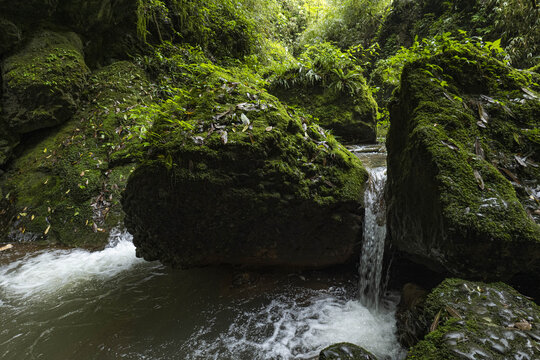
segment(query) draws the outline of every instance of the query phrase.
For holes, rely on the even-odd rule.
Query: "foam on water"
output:
[[[157,359],[181,358],[188,359],[310,359],[316,357],[323,348],[334,343],[347,341],[364,347],[382,359],[401,359],[405,356],[396,338],[395,305],[369,310],[358,301],[353,284],[312,288],[287,283],[244,297],[228,297],[220,292],[221,272],[187,271],[173,271],[137,258],[129,233],[116,232],[111,237],[111,244],[102,251],[66,250],[45,251],[29,255],[0,268],[0,323],[7,324],[0,333],[0,344],[4,344],[0,354],[1,358],[22,358],[26,357],[96,359],[114,359],[122,357]],[[104,328],[116,336],[104,336]]]
[[[110,245],[102,251],[94,252],[82,250],[61,250],[40,252],[36,255],[29,255],[0,268],[0,288],[8,294],[17,296],[22,298],[53,293],[70,285],[74,285],[94,279],[105,279],[113,277],[121,272],[128,270],[136,264],[144,261],[136,257],[131,235],[126,232],[114,231],[111,235]]]
[[[393,310],[370,311],[357,300],[348,300],[343,289],[332,289],[324,292],[316,291],[309,293],[278,296],[266,306],[261,306],[258,310],[246,312],[236,318],[227,331],[214,341],[201,340],[197,338],[207,334],[210,330],[203,328],[185,346],[198,348],[189,359],[219,359],[223,358],[252,359],[311,359],[317,356],[322,349],[332,344],[340,342],[350,342],[364,347],[382,359],[399,359],[404,357],[403,349],[398,345],[395,335],[396,327]]]

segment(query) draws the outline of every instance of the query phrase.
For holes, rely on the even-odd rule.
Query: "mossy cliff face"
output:
[[[262,266],[270,265],[323,266],[345,262],[355,257],[363,214],[361,199],[367,174],[359,160],[323,130],[301,115],[283,106],[277,99],[258,88],[240,82],[227,72],[215,71],[190,93],[181,92],[157,109],[154,126],[147,137],[151,142],[145,160],[130,177],[122,202],[126,217],[125,224],[134,237],[138,256],[183,268],[223,263]]]
[[[402,75],[401,87],[391,108],[391,126],[387,142],[388,154],[388,174],[387,193],[389,237],[394,245],[412,260],[444,273],[477,278],[507,280],[520,273],[537,277],[540,272],[540,239],[538,191],[540,178],[540,157],[538,133],[540,114],[537,79],[532,73],[520,72],[474,50],[464,50],[460,52],[452,51],[438,56],[417,61],[406,66]]]
[[[89,70],[84,61],[81,39],[74,33],[60,33],[45,31],[36,35],[25,48],[16,54],[8,58],[2,63],[3,97],[2,101],[3,105],[2,119],[4,124],[12,131],[19,134],[58,125],[70,119],[76,111],[80,95],[85,83]]]
[[[127,115],[130,109],[139,104],[149,100],[149,85],[143,72],[134,65],[127,62],[117,62],[92,74],[82,95],[81,106],[71,119],[61,126],[48,131],[42,131],[31,136],[26,136],[24,146],[0,179],[3,199],[1,206],[2,221],[0,231],[14,241],[46,240],[47,242],[73,246],[97,246],[106,243],[109,230],[121,222],[123,215],[119,202],[120,194],[136,161],[137,152],[126,153],[131,146],[139,142],[139,138],[130,136],[132,121]]]
[[[487,284],[456,279],[447,279],[431,292],[426,299],[409,310],[409,317],[417,320],[418,329],[408,329],[398,322],[398,331],[412,331],[426,335],[424,339],[410,349],[407,359],[432,360],[461,359],[535,359],[540,357],[540,331],[538,325],[540,321],[540,309],[536,304],[507,285],[502,283]]]

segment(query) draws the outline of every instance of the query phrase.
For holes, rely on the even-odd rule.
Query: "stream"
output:
[[[333,343],[346,341],[362,346],[382,359],[402,359],[406,354],[397,342],[394,316],[398,295],[380,292],[382,255],[375,238],[367,241],[357,275],[334,271],[308,271],[300,273],[252,272],[220,268],[181,270],[168,269],[157,262],[147,262],[135,257],[135,248],[128,233],[118,230],[111,234],[109,245],[102,251],[47,249],[17,252],[18,243],[13,249],[0,254],[0,359],[290,359],[316,359],[320,350]],[[365,147],[352,149],[372,170],[371,189],[381,195],[384,184],[384,156]],[[373,217],[375,236],[381,236],[380,221],[375,213]],[[380,197],[374,196],[372,203],[380,202]]]

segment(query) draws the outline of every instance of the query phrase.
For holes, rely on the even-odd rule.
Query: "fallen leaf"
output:
[[[538,97],[537,95],[530,90],[524,87],[521,88],[524,93],[535,99],[539,98]]]
[[[4,251],[8,250],[14,247],[13,246],[12,244],[8,244],[2,247],[0,247],[0,252],[3,251]]]
[[[479,127],[484,128],[486,128],[485,124],[481,121],[477,121],[477,123],[476,123]]]
[[[478,170],[474,170],[474,176],[477,182],[479,187],[483,190],[485,189],[485,185],[483,180]]]
[[[448,143],[444,141],[441,141],[442,144],[455,151],[458,151],[459,150],[458,147],[452,144]]]
[[[521,321],[515,323],[514,326],[516,328],[523,331],[528,331],[532,330],[532,324],[530,323],[526,320],[522,319]]]
[[[221,137],[220,137],[223,144],[227,144],[228,140],[228,133],[227,131],[223,131],[221,134]]]
[[[193,137],[193,139],[194,143],[198,145],[202,145],[204,142],[204,138],[200,136],[197,136]]]
[[[484,159],[484,152],[478,137],[476,137],[475,144],[475,151],[476,155]]]
[[[442,310],[442,308],[436,315],[429,329],[429,331],[430,333],[436,330],[438,326],[439,323]]]
[[[527,167],[527,165],[525,161],[524,162],[525,158],[522,158],[517,155],[514,156],[515,160],[519,163],[518,164],[524,167]]]
[[[505,174],[513,181],[519,184],[520,184],[520,182],[516,175],[512,173],[512,172],[507,169],[503,168],[497,168]]]
[[[44,232],[44,235],[47,235],[51,227],[51,225],[48,225]]]
[[[446,305],[445,308],[449,314],[453,317],[460,319],[462,319],[462,317],[455,309],[450,306]]]
[[[488,114],[482,105],[483,104],[478,103],[478,111],[480,119],[483,123],[487,124],[489,119],[489,115]]]
[[[248,117],[246,115],[242,113],[241,115],[241,119],[242,123],[246,126],[249,126],[250,125],[250,121]]]

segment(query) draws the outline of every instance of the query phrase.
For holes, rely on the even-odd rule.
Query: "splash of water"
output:
[[[378,168],[368,169],[370,177],[364,198],[365,206],[364,240],[362,245],[359,272],[359,293],[362,304],[369,308],[378,309],[380,303],[383,260],[386,231],[385,208],[383,193],[386,180],[386,167],[376,167]]]
[[[130,269],[136,264],[144,261],[135,257],[135,248],[132,242],[132,236],[128,233],[115,230],[111,233],[109,245],[102,251],[92,252],[78,249],[70,250],[42,251],[36,254],[31,254],[0,268],[0,289],[12,296],[17,296],[24,299],[44,296],[65,288],[93,280],[105,280],[113,277],[122,272]]]

